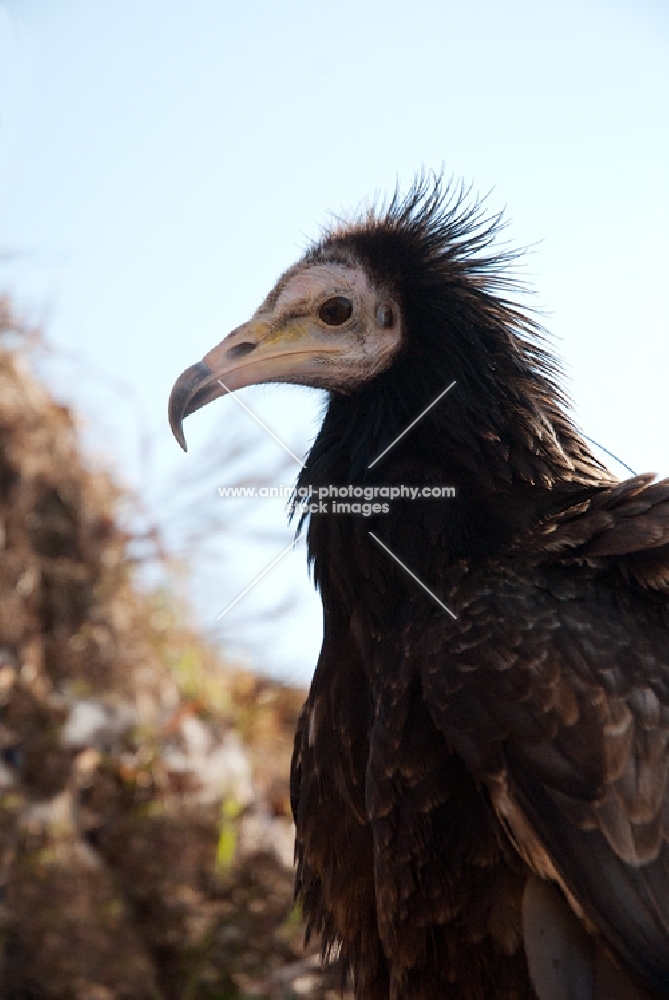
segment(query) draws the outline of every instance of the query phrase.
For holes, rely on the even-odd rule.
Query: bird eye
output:
[[[388,329],[392,327],[394,323],[394,316],[392,307],[387,304],[382,304],[377,307],[376,318],[377,323],[381,328]]]
[[[349,299],[342,296],[335,296],[325,301],[320,307],[318,311],[318,315],[322,322],[329,326],[339,326],[346,322],[351,316],[353,309],[352,303]]]

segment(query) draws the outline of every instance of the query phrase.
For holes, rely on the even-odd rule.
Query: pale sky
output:
[[[277,278],[328,220],[409,182],[421,167],[441,169],[489,194],[490,211],[506,208],[510,242],[533,248],[522,270],[563,360],[579,425],[636,470],[669,474],[667,441],[669,161],[669,8],[664,0],[545,2],[342,0],[336,4],[151,0],[18,0],[0,6],[0,288],[12,293],[24,317],[45,320],[48,338],[60,350],[75,353],[81,363],[52,365],[48,375],[60,397],[75,404],[87,422],[87,445],[152,505],[171,474],[186,482],[200,448],[215,434],[222,448],[246,435],[260,446],[246,464],[260,473],[284,454],[229,400],[219,400],[185,425],[192,453],[182,455],[171,437],[165,416],[168,393],[176,376],[253,312]],[[311,594],[302,547],[281,561],[225,619],[223,637],[231,648],[244,647],[255,625],[284,594],[301,594],[270,628],[257,666],[305,682],[315,664],[320,634],[319,600]],[[210,565],[194,598],[199,619],[208,624],[290,542],[281,501],[257,507],[251,517],[274,533],[266,543],[243,541],[233,523],[222,544],[220,574]],[[242,397],[298,454],[303,454],[318,425],[319,394],[298,388],[264,387],[244,390]],[[193,496],[194,509],[212,503],[212,480]],[[281,481],[290,484],[298,468],[288,465]],[[223,460],[215,482],[230,482]],[[129,388],[125,395],[114,388],[112,378]]]

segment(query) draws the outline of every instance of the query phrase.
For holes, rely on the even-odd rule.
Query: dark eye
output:
[[[319,308],[318,313],[320,320],[329,326],[339,326],[346,322],[351,316],[353,309],[352,301],[342,296],[335,296],[325,301]]]
[[[382,304],[377,307],[376,318],[377,323],[381,328],[388,329],[392,327],[394,323],[394,316],[392,307],[387,304]]]

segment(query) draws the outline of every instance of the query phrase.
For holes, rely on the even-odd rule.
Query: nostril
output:
[[[258,344],[250,342],[243,342],[230,348],[227,353],[227,357],[231,359],[242,357],[252,352]]]

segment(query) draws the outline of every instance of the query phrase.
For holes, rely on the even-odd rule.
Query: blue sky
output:
[[[227,486],[226,446],[236,438],[258,443],[250,464],[260,473],[280,457],[229,399],[188,420],[189,456],[179,454],[164,420],[167,396],[177,374],[252,313],[276,279],[329,219],[409,181],[423,165],[463,178],[489,197],[490,210],[506,208],[511,242],[534,247],[522,267],[546,326],[557,336],[580,426],[638,471],[669,473],[667,439],[669,170],[669,7],[661,0],[550,3],[345,0],[336,4],[225,2],[25,0],[0,4],[0,251],[0,287],[12,292],[24,316],[45,320],[50,341],[80,361],[51,366],[49,375],[60,396],[76,403],[86,420],[88,447],[152,503],[171,476],[187,481],[199,447],[221,441],[220,483]],[[300,595],[272,626],[259,663],[295,680],[308,678],[318,649],[320,617],[300,552],[286,557],[226,619],[223,637],[234,649],[284,595]],[[199,617],[209,623],[291,539],[280,503],[256,508],[250,517],[273,532],[267,543],[242,541],[233,519],[222,545],[220,580],[212,566],[195,598]],[[300,454],[318,426],[319,394],[287,386],[246,389],[242,398]],[[194,486],[194,508],[211,504],[213,485]]]

